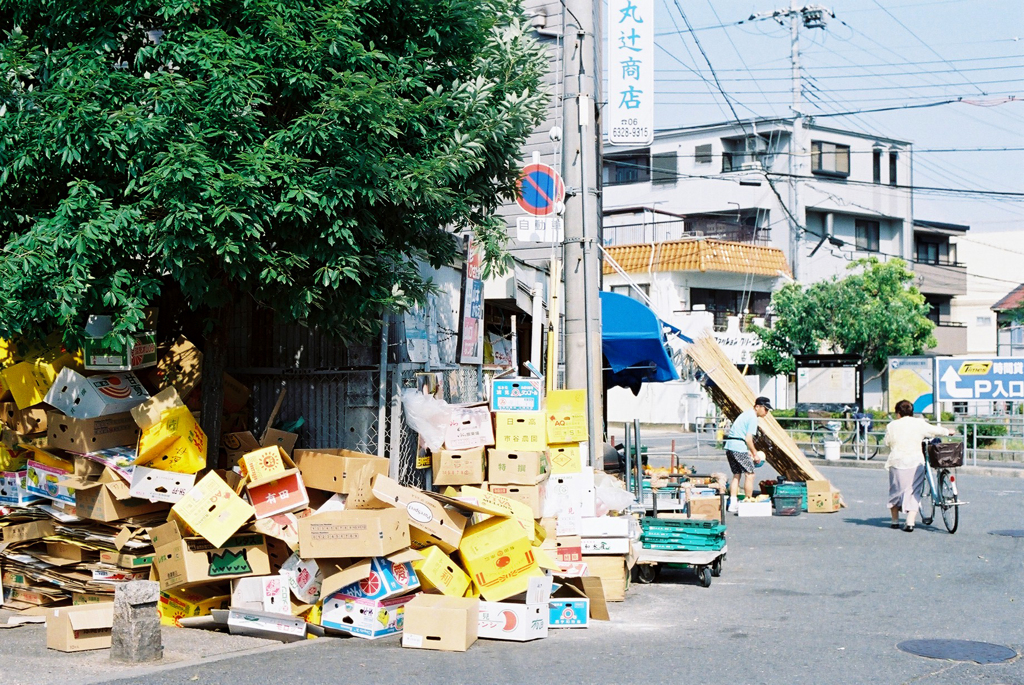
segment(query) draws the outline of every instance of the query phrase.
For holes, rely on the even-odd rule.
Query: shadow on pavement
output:
[[[862,526],[881,528],[889,528],[892,519],[888,517],[879,517],[877,518],[864,519],[850,518],[844,519],[844,522]]]

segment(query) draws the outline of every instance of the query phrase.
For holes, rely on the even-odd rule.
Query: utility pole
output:
[[[802,205],[800,177],[805,175],[810,153],[805,127],[802,103],[802,79],[800,73],[799,31],[802,23],[804,28],[825,28],[826,17],[835,16],[831,10],[820,5],[809,5],[799,6],[797,0],[790,0],[789,7],[751,15],[748,20],[773,19],[781,23],[784,18],[788,18],[790,23],[791,53],[791,77],[793,126],[790,144],[791,152],[789,159],[789,191],[790,206],[789,210],[790,238],[789,242],[791,266],[794,280],[800,281],[799,263],[803,229],[802,222],[806,221]]]
[[[596,103],[600,101],[601,72],[599,3],[588,0],[564,0],[565,15],[564,101],[563,176],[566,186],[564,226],[565,334],[566,388],[586,389],[589,442],[589,464],[601,468],[598,446],[603,440],[603,395],[600,308],[600,279],[598,238],[601,225],[600,197],[597,191],[601,152],[601,128]]]

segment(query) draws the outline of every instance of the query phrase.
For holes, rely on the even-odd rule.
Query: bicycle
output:
[[[816,456],[823,457],[825,453],[825,443],[830,442],[839,442],[842,451],[842,445],[853,444],[856,456],[863,456],[865,460],[872,459],[878,454],[880,444],[878,435],[871,432],[873,425],[873,418],[868,414],[853,411],[848,405],[842,409],[843,418],[825,421],[823,430],[815,433],[812,439],[812,448]],[[848,421],[852,422],[852,428],[845,427]]]
[[[956,480],[955,467],[963,464],[963,443],[946,443],[925,441],[922,446],[925,453],[925,484],[921,499],[920,516],[922,524],[931,525],[934,519],[936,507],[940,509],[944,524],[950,534],[954,534],[958,528],[960,507],[968,503],[959,501]]]

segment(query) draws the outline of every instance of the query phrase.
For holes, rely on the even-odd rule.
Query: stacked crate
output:
[[[725,536],[726,526],[716,521],[706,520],[659,518],[655,517],[642,517],[641,522],[641,544],[644,549],[667,551],[712,551],[722,549],[725,545]]]

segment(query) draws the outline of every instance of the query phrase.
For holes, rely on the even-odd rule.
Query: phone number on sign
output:
[[[622,126],[624,127],[612,127],[611,132],[611,137],[616,138],[647,139],[649,134],[649,129],[645,127],[632,126],[634,127]]]

